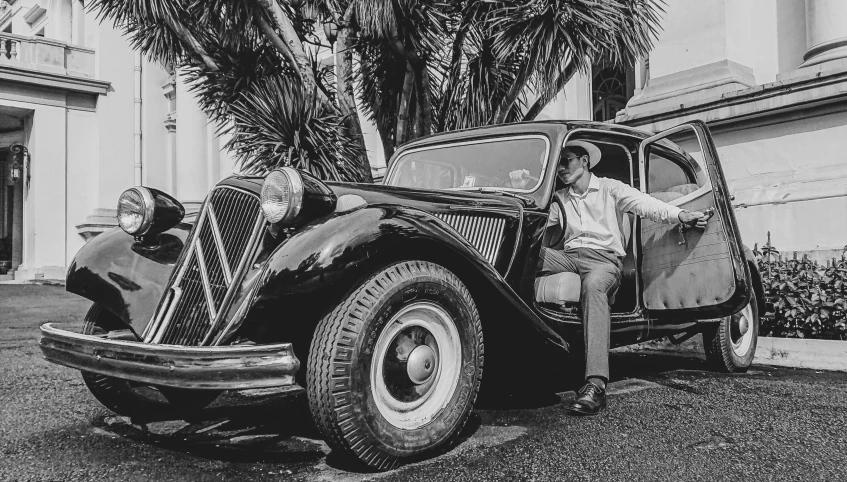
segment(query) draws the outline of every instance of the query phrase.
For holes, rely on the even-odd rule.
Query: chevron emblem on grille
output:
[[[219,187],[213,191],[203,208],[186,246],[186,252],[166,293],[144,336],[144,341],[152,343],[200,345],[208,342],[216,327],[225,316],[260,234],[264,221],[257,196],[231,187]]]

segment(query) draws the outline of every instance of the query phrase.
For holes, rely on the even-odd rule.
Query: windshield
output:
[[[546,137],[534,135],[508,138],[491,139],[458,144],[436,146],[409,151],[397,159],[385,183],[393,186],[440,190],[476,190],[480,188],[497,188],[507,191],[530,192],[535,190],[543,177],[549,146]]]

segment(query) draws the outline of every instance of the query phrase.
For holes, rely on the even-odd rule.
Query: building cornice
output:
[[[75,92],[81,92],[91,94],[106,95],[111,89],[111,83],[107,81],[93,79],[41,71],[27,68],[20,68],[9,65],[0,65],[0,81],[15,82]]]
[[[712,126],[728,125],[827,104],[842,103],[847,96],[847,61],[828,66],[828,70],[809,68],[807,73],[800,69],[793,75],[774,82],[734,91],[715,96],[700,98],[686,104],[679,104],[650,111],[631,114],[625,112],[615,119],[615,123],[659,131],[690,120],[697,119],[707,122]]]

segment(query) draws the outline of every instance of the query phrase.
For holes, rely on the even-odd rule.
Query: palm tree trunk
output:
[[[529,121],[534,120],[547,105],[560,93],[576,72],[575,62],[569,62],[564,71],[560,72],[554,83],[550,84],[547,89],[542,93],[523,117],[523,121]]]
[[[532,54],[530,59],[522,68],[520,72],[516,77],[510,89],[501,101],[500,104],[492,117],[491,124],[500,124],[504,123],[507,117],[518,97],[525,87],[528,81],[536,57]]]
[[[380,136],[381,141],[382,145],[386,164],[393,155],[395,149],[394,145],[394,141],[388,128],[388,127],[376,122],[377,130]]]
[[[356,106],[353,81],[353,63],[351,46],[349,41],[351,30],[349,24],[350,18],[345,17],[344,27],[340,28],[337,36],[335,57],[336,63],[336,97],[340,109],[346,117],[347,128],[352,136],[360,140],[363,147],[358,169],[360,176],[359,182],[373,182],[373,178],[364,143],[363,133]]]
[[[417,93],[419,126],[417,136],[420,137],[428,135],[432,133],[432,107],[430,85],[430,81],[428,69],[425,60],[418,63],[418,72],[416,76],[417,83],[416,87]]]
[[[167,25],[187,47],[189,47],[195,58],[199,57],[209,70],[216,72],[220,70],[216,62],[210,57],[206,51],[191,33],[183,26],[174,21],[172,18],[166,18]]]
[[[459,82],[459,78],[461,74],[461,62],[462,58],[464,41],[467,33],[467,28],[460,27],[456,34],[452,47],[451,68],[442,98],[442,104],[440,112],[438,116],[436,128],[438,132],[442,132],[446,129],[448,117],[452,108],[452,103],[455,87]]]
[[[306,55],[301,41],[290,20],[282,9],[277,0],[258,0],[260,4],[275,21],[279,28],[279,37],[286,45],[293,57],[296,69],[299,73],[305,87],[308,92],[316,90],[321,101],[329,104],[329,100],[322,89],[318,88],[310,62]]]
[[[398,118],[395,136],[395,147],[399,147],[407,140],[408,130],[408,121],[414,84],[415,73],[411,62],[406,61],[406,70],[398,111]]]
[[[254,20],[256,24],[263,33],[270,41],[274,47],[287,61],[289,65],[295,72],[302,82],[303,79],[297,61],[288,45],[284,42],[282,40],[267,20],[262,15],[257,15]]]

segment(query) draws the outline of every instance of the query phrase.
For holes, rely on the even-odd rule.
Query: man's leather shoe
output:
[[[595,415],[601,412],[606,406],[606,393],[605,388],[602,388],[590,382],[587,382],[577,393],[577,397],[568,408],[569,413],[576,415]]]

